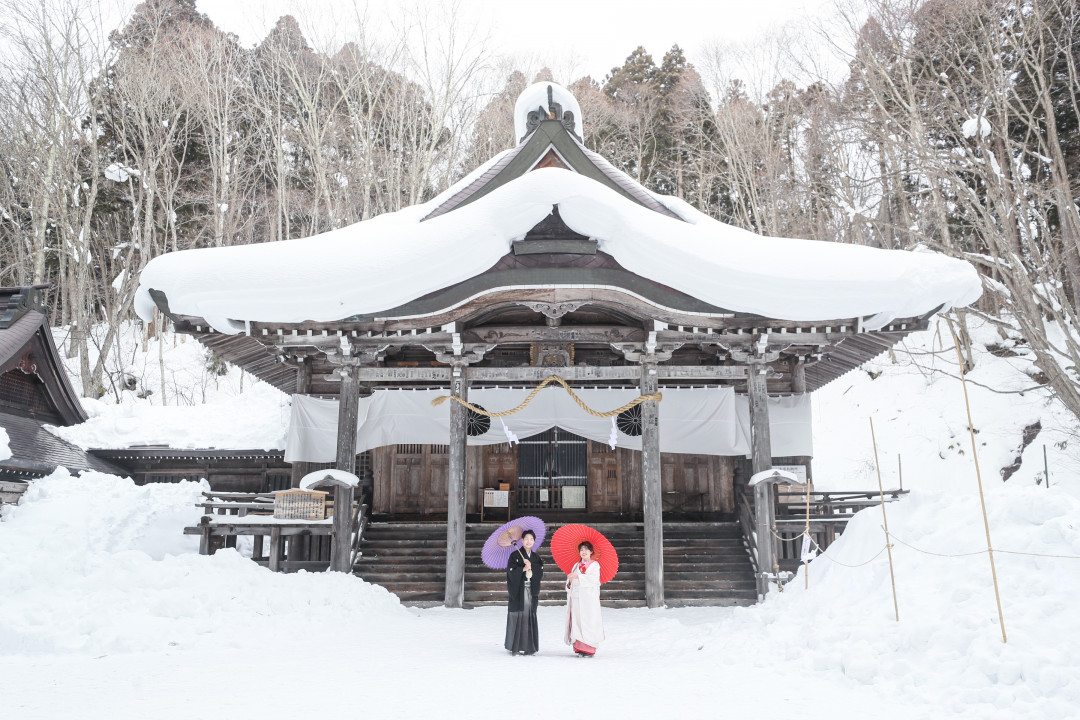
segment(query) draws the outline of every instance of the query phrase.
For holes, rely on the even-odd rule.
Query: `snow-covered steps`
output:
[[[664,563],[665,599],[668,606],[753,604],[756,598],[753,572],[736,522],[670,522],[664,524]],[[398,595],[405,604],[424,606],[442,604],[444,598],[446,527],[443,523],[376,523],[368,526],[355,572],[366,580],[383,586]],[[645,607],[644,536],[641,523],[592,524],[612,541],[619,553],[619,574],[602,588],[601,597],[604,607]],[[482,545],[497,524],[469,524],[466,531],[465,606],[502,605],[506,603],[504,573],[487,568],[480,560]],[[565,602],[564,575],[557,569],[545,544],[540,551],[547,564],[540,600],[540,605],[557,605]],[[549,537],[559,525],[551,524],[548,529]]]

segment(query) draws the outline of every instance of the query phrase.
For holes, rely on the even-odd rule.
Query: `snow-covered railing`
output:
[[[774,521],[776,537],[770,539],[776,543],[776,562],[781,573],[795,570],[801,561],[801,537],[808,528],[811,537],[820,549],[824,550],[841,535],[848,522],[857,512],[866,508],[880,506],[883,497],[886,502],[893,502],[908,494],[907,490],[873,491],[810,491],[808,504],[806,494],[794,488],[779,495],[774,508]],[[756,574],[759,570],[759,541],[755,527],[755,509],[752,495],[744,489],[738,493],[737,512],[745,544]]]
[[[782,570],[795,570],[801,562],[801,535],[808,530],[815,544],[822,550],[828,548],[844,530],[849,520],[858,512],[866,508],[879,507],[882,501],[893,502],[909,493],[905,490],[894,489],[883,493],[876,490],[866,491],[810,491],[808,504],[806,494],[794,489],[780,495],[775,506],[775,526],[778,564]]]
[[[329,538],[332,531],[332,517],[321,520],[287,520],[274,518],[274,493],[211,492],[202,493],[204,500],[196,505],[206,512],[198,525],[184,529],[185,534],[200,535],[200,554],[212,554],[221,547],[236,547],[239,535],[252,535],[252,560],[275,571],[304,569],[311,571],[325,571],[329,565],[327,541],[317,539],[322,536]],[[352,564],[358,559],[360,542],[368,521],[369,505],[364,498],[359,498],[351,510],[351,529],[350,554]],[[326,503],[328,515],[333,507],[333,501],[328,499]]]

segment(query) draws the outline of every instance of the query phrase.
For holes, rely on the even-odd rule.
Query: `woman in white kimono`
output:
[[[591,558],[594,551],[592,544],[586,541],[579,545],[580,562],[575,564],[568,576],[567,585],[567,613],[565,642],[573,646],[575,652],[581,657],[590,657],[595,654],[598,644],[605,639],[599,595],[600,585],[600,564]]]

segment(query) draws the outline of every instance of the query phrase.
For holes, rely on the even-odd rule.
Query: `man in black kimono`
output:
[[[535,533],[531,530],[526,530],[521,537],[522,548],[514,551],[510,556],[507,569],[508,613],[504,646],[513,655],[519,652],[530,656],[538,651],[538,634],[537,609],[543,572],[543,561],[539,554],[531,552],[535,541]]]

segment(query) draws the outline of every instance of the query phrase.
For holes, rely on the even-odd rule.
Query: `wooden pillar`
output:
[[[281,570],[282,538],[280,527],[273,527],[271,531],[268,564],[269,569],[273,572],[277,572]]]
[[[767,377],[769,369],[765,363],[751,363],[748,379],[748,401],[750,412],[751,458],[753,475],[768,470],[772,467],[768,406]],[[759,483],[754,489],[755,512],[758,558],[758,594],[762,596],[768,592],[768,580],[765,574],[773,572],[776,554],[776,545],[773,533],[774,527],[773,508],[775,488],[773,483]]]
[[[806,389],[805,360],[802,356],[792,359],[792,392],[798,394],[806,394]]]
[[[641,454],[642,468],[645,553],[646,602],[649,608],[656,608],[664,605],[661,461],[659,436],[658,403],[653,400],[642,402],[642,450]],[[640,390],[643,395],[658,392],[657,366],[654,362],[643,362]]]
[[[356,438],[358,415],[359,389],[356,364],[347,364],[338,369],[341,379],[337,436],[337,450],[336,469],[355,474]],[[334,487],[334,509],[331,552],[330,570],[345,572],[351,572],[351,522],[353,498],[353,487],[340,485]]]
[[[297,375],[296,394],[306,394],[310,392],[311,367],[311,362],[310,358],[305,358],[298,368]],[[301,479],[311,471],[310,468],[311,463],[303,462],[293,462],[291,469],[291,487],[298,488],[300,484]]]
[[[450,401],[450,416],[449,463],[448,473],[447,540],[445,591],[444,605],[449,608],[462,608],[464,601],[465,548],[466,538],[466,493],[467,489],[466,458],[467,436],[467,409],[459,403]],[[467,365],[455,364],[451,384],[451,394],[466,401],[468,393]]]

